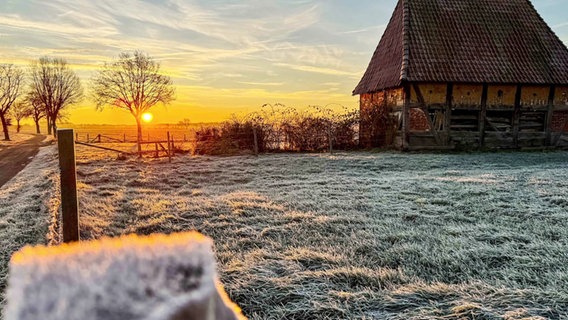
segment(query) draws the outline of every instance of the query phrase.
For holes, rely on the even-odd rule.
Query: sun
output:
[[[143,114],[142,115],[142,119],[143,121],[148,123],[152,121],[153,119],[153,114],[151,113],[145,113]]]

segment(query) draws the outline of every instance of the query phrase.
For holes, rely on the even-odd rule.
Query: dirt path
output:
[[[0,151],[0,187],[1,187],[25,167],[33,158],[38,152],[40,147],[44,145],[43,141],[47,137],[43,135],[38,135],[20,144],[1,150]]]

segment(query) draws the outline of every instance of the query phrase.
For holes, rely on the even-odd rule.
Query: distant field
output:
[[[172,163],[153,159],[116,161],[116,155],[79,147],[77,156],[81,217],[81,237],[88,239],[131,233],[146,234],[197,229],[214,239],[221,278],[231,296],[252,319],[568,319],[568,153],[423,154],[373,153],[340,153],[334,156],[303,154],[263,155],[259,157],[176,157]],[[27,234],[10,228],[0,230],[4,243],[12,243]],[[3,209],[18,201],[18,197],[0,193]],[[52,185],[39,178],[29,183],[38,185],[34,192],[41,192]],[[5,223],[6,211],[0,211],[0,227]],[[11,220],[20,208],[12,205]],[[40,213],[48,216],[53,211],[41,209]],[[9,192],[16,194],[18,189],[13,185]],[[24,229],[33,219],[19,225]]]
[[[102,136],[101,140],[104,142],[111,142],[115,140],[124,141],[125,137],[127,142],[135,142],[137,138],[137,127],[134,125],[123,125],[119,126],[115,125],[67,125],[67,127],[74,129],[78,136],[78,141],[87,141],[87,137],[92,140],[100,134]],[[143,125],[143,141],[155,141],[157,140],[166,141],[168,131],[175,140],[189,140],[194,138],[195,130],[201,126],[199,123],[188,127],[184,127],[175,125]]]
[[[88,137],[90,141],[94,139],[99,135],[102,135],[101,141],[109,143],[113,142],[122,141],[126,138],[126,142],[135,142],[137,138],[137,129],[136,125],[92,125],[70,124],[59,124],[59,128],[70,128],[75,130],[79,141],[86,142]],[[214,124],[192,124],[187,127],[171,124],[143,124],[143,140],[147,141],[166,140],[168,131],[176,140],[189,140],[194,138],[195,131],[201,127],[213,126]],[[28,125],[22,126],[22,132],[27,133],[35,133],[35,127]],[[45,124],[41,128],[43,134],[46,134]]]

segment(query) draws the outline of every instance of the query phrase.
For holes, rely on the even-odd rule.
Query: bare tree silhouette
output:
[[[24,72],[19,68],[11,64],[0,65],[0,118],[4,134],[4,140],[10,140],[9,132],[8,130],[9,122],[7,116],[12,106],[21,94],[21,89],[23,85],[24,77]]]
[[[35,91],[29,91],[26,96],[26,99],[32,109],[32,113],[30,116],[33,120],[35,124],[37,134],[40,134],[41,132],[39,123],[42,118],[46,117],[45,109],[47,109],[45,107],[39,98],[34,92]]]
[[[56,122],[60,117],[60,112],[71,105],[79,102],[83,96],[83,90],[79,78],[76,74],[69,66],[65,60],[56,58],[44,57],[33,63],[31,69],[31,76],[32,80],[31,87],[31,91],[35,98],[43,104],[48,122],[48,134],[56,134],[57,127]]]
[[[116,61],[109,63],[105,63],[101,70],[92,78],[92,84],[93,96],[98,109],[101,110],[106,106],[122,109],[131,113],[135,119],[137,124],[137,133],[138,151],[141,151],[142,130],[141,123],[141,118],[143,114],[159,103],[168,104],[174,99],[175,92],[173,87],[173,83],[170,77],[165,75],[160,72],[160,64],[146,54],[140,51],[136,51],[132,54],[128,53],[121,53]]]
[[[17,127],[16,132],[19,133],[21,129],[21,120],[22,120],[29,117],[33,114],[33,109],[30,104],[26,101],[19,101],[14,104],[10,110],[10,113],[12,116],[16,121]]]

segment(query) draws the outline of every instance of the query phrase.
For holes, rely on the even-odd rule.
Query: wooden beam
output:
[[[104,150],[111,151],[124,154],[131,155],[132,153],[121,150],[105,147],[100,146],[82,142],[76,141],[75,143],[79,145],[87,146],[90,147]]]
[[[485,83],[483,85],[481,101],[481,109],[479,119],[479,147],[483,149],[485,142],[485,126],[487,111],[488,89],[488,85],[489,84]]]
[[[452,83],[448,83],[447,87],[446,98],[445,113],[444,124],[444,128],[447,133],[446,144],[449,145],[450,143],[451,115],[453,104],[453,94],[454,84]]]
[[[517,85],[514,108],[512,123],[513,133],[513,147],[518,149],[519,145],[519,137],[520,125],[521,105],[522,89],[522,85]]]
[[[427,118],[431,133],[432,133],[436,141],[437,146],[438,145],[444,145],[441,141],[438,133],[430,116],[430,114],[424,98],[419,87],[417,83],[413,83],[413,87],[415,91],[422,110]]]
[[[76,172],[75,150],[74,137],[74,133],[73,129],[57,129],[58,150],[60,169],[60,180],[61,198],[62,220],[63,242],[68,243],[80,240],[79,229],[79,217]]]
[[[555,93],[556,89],[555,85],[551,85],[548,100],[548,107],[546,116],[545,121],[545,127],[544,127],[546,135],[545,144],[546,146],[550,146],[552,143],[552,124],[554,109],[554,105]]]
[[[404,150],[408,148],[409,144],[410,118],[409,109],[410,109],[411,95],[411,89],[409,83],[404,83],[404,101],[402,113],[402,149]]]

